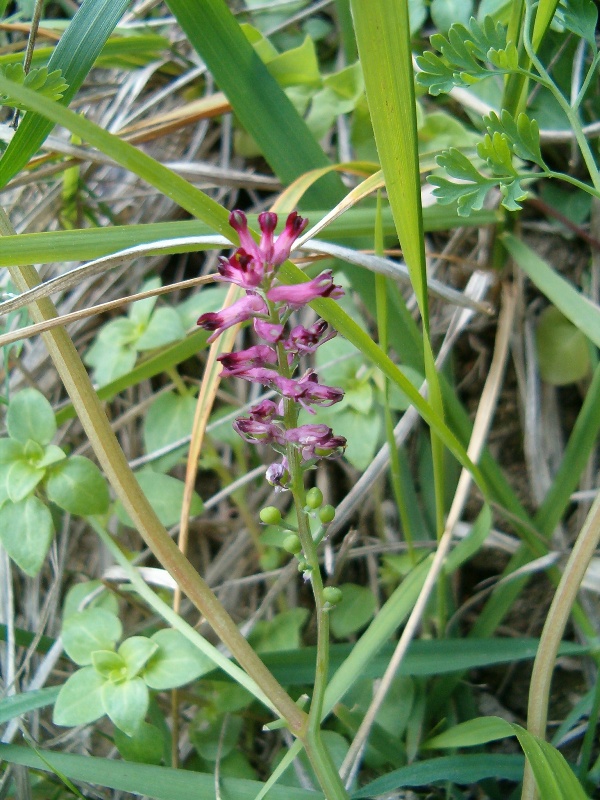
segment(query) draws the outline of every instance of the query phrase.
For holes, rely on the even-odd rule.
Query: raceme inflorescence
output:
[[[236,284],[246,291],[245,296],[219,312],[202,314],[197,325],[211,332],[210,342],[231,326],[251,319],[256,334],[263,343],[218,357],[222,367],[221,377],[236,377],[268,387],[279,395],[279,401],[264,399],[250,409],[249,416],[237,418],[233,426],[244,440],[257,444],[271,444],[282,456],[281,461],[270,466],[265,474],[269,482],[280,489],[287,488],[290,478],[290,446],[299,453],[301,469],[308,469],[319,458],[335,457],[344,451],[346,438],[335,435],[326,424],[297,424],[299,408],[314,414],[313,406],[330,406],[342,400],[343,393],[340,389],[322,384],[312,368],[297,376],[301,357],[315,352],[317,348],[337,334],[322,318],[307,327],[289,324],[292,313],[319,297],[340,298],[344,291],[333,282],[332,272],[327,270],[311,280],[295,285],[284,285],[277,278],[278,269],[289,256],[292,246],[309,221],[292,212],[288,217],[283,232],[274,239],[278,216],[272,212],[260,213],[258,220],[262,235],[259,243],[251,236],[244,212],[235,210],[228,220],[239,236],[240,246],[230,258],[219,258],[219,280]]]

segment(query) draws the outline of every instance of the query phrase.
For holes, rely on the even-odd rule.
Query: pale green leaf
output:
[[[140,677],[116,683],[108,681],[103,684],[101,691],[104,710],[114,724],[125,733],[129,735],[134,735],[144,720],[149,707],[149,689]]]
[[[540,374],[543,380],[555,386],[563,386],[583,380],[589,373],[591,368],[590,349],[589,341],[582,332],[559,311],[554,306],[548,306],[540,316],[536,332],[536,342]]]
[[[131,737],[124,733],[119,728],[115,728],[113,739],[120,754],[126,761],[149,764],[160,764],[163,755],[164,741],[161,731],[157,727],[143,721]]]
[[[141,675],[145,683],[151,688],[157,690],[163,690],[175,688],[191,682],[201,675],[211,671],[214,667],[213,661],[198,650],[179,632],[171,629],[166,629],[157,632],[151,637],[151,641],[158,648],[146,665]]]
[[[82,610],[84,606],[87,608],[94,608],[99,607],[103,608],[114,615],[118,615],[118,601],[114,594],[106,590],[103,583],[99,580],[87,581],[74,584],[68,591],[63,604],[63,620],[65,620],[73,614]],[[86,599],[93,595],[93,597],[86,603]]]
[[[33,576],[37,575],[44,561],[54,534],[54,526],[50,512],[41,500],[34,496],[30,496],[17,503],[5,502],[0,509],[0,540],[8,554],[27,575]]]
[[[135,343],[136,350],[143,351],[155,349],[180,340],[184,338],[186,332],[182,324],[180,316],[175,309],[168,307],[161,307],[153,313],[144,331]]]
[[[54,708],[53,719],[55,724],[67,727],[88,724],[98,719],[105,713],[101,693],[105,680],[93,667],[86,667],[75,672],[61,688]]]
[[[514,730],[508,722],[498,717],[489,716],[472,719],[455,726],[427,740],[421,746],[426,749],[440,749],[478,746],[493,741],[514,736]]]
[[[119,618],[106,609],[99,607],[85,609],[70,615],[64,622],[62,632],[63,645],[66,653],[74,662],[82,666],[92,663],[92,653],[97,650],[113,650],[116,642],[121,638],[122,628]]]
[[[72,456],[51,469],[46,485],[47,494],[49,499],[61,508],[73,514],[85,516],[105,513],[108,509],[110,499],[107,483],[97,466],[88,459],[82,456]]]
[[[8,497],[13,503],[17,503],[25,498],[31,493],[44,477],[45,473],[45,469],[40,469],[26,461],[22,460],[18,460],[10,464],[5,476],[5,486]]]
[[[122,642],[118,649],[118,655],[122,658],[127,670],[127,678],[131,678],[138,677],[139,673],[143,670],[147,663],[158,650],[158,644],[150,638],[141,636],[133,636]]]
[[[39,392],[31,387],[19,392],[12,397],[8,408],[6,420],[7,429],[10,437],[20,442],[25,443],[29,440],[45,445],[49,444],[56,432],[56,425],[54,413],[48,400]]]

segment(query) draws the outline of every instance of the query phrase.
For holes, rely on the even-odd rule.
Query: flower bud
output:
[[[321,491],[318,487],[313,487],[307,492],[306,499],[306,504],[310,509],[315,510],[321,506],[323,502],[323,495]]]
[[[280,511],[276,507],[271,506],[261,509],[259,516],[261,521],[266,524],[271,525],[276,525],[281,522],[282,518]]]
[[[298,572],[305,572],[310,571],[310,567],[308,563],[304,560],[300,560],[298,564]]]
[[[332,586],[328,586],[323,589],[323,599],[328,603],[333,606],[338,604],[342,599],[343,595],[342,590],[337,587]]]
[[[301,543],[299,537],[295,534],[291,534],[285,538],[283,542],[283,549],[290,553],[294,555],[298,555],[302,550]]]
[[[330,505],[324,505],[319,511],[319,518],[322,524],[326,525],[332,522],[335,517],[335,508]]]

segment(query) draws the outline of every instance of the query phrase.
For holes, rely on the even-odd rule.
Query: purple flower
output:
[[[269,466],[266,471],[265,476],[268,482],[275,487],[276,491],[282,491],[287,488],[290,478],[288,459],[284,457],[280,463],[274,463]]]
[[[281,405],[268,399],[265,399],[256,405],[250,408],[249,412],[252,418],[261,421],[266,422],[270,421],[277,416],[282,416],[283,412]]]
[[[197,322],[198,325],[206,330],[215,332],[208,339],[209,343],[213,341],[225,330],[234,325],[245,321],[257,314],[263,314],[267,312],[267,308],[265,303],[262,298],[255,294],[249,293],[246,297],[242,298],[234,303],[230,306],[218,312],[211,312],[201,315]]]
[[[318,376],[310,369],[300,380],[288,379],[275,374],[272,378],[272,386],[285,397],[295,401],[311,413],[316,413],[310,408],[310,404],[324,407],[332,405],[342,400],[344,392],[340,389],[323,385],[318,383]]]
[[[269,422],[262,422],[255,419],[241,417],[235,420],[233,424],[234,430],[244,439],[249,442],[258,443],[283,443],[283,432],[275,425]]]
[[[222,355],[217,358],[222,365],[221,377],[240,376],[242,379],[248,369],[258,367],[263,367],[269,364],[274,365],[277,363],[277,353],[271,348],[266,345],[256,345],[245,350]]]
[[[334,284],[331,270],[326,270],[314,279],[303,283],[292,285],[281,285],[270,289],[267,293],[267,297],[271,302],[284,303],[293,308],[298,308],[319,297],[330,297],[334,299],[341,297],[344,293],[341,287]]]
[[[260,245],[256,243],[248,228],[246,215],[241,210],[235,210],[230,214],[229,221],[238,234],[241,247],[246,255],[262,265],[263,274],[269,271],[269,267],[277,267],[289,257],[292,245],[307,225],[309,220],[301,218],[295,211],[288,216],[284,231],[278,236],[276,241],[273,240],[273,235],[277,222],[277,214],[270,212],[264,212],[260,214],[258,220],[262,235]]]
[[[329,324],[324,320],[320,319],[309,328],[298,325],[291,330],[290,334],[283,344],[286,352],[311,354],[315,352],[320,345],[335,337],[337,332],[332,329],[325,335]]]
[[[239,248],[230,258],[220,257],[218,268],[220,275],[216,280],[224,281],[236,284],[245,289],[250,290],[254,289],[260,285],[264,277],[264,266],[262,261],[258,260],[247,253],[243,248]]]
[[[304,386],[303,399],[307,402],[317,406],[327,407],[339,402],[343,399],[344,393],[341,389],[324,385],[318,383],[318,376],[310,369],[298,382]]]
[[[284,325],[273,323],[267,320],[256,318],[254,321],[254,329],[257,335],[262,339],[272,344],[276,343],[280,340],[284,329]]]
[[[345,437],[333,435],[332,429],[323,424],[307,424],[296,428],[290,429],[285,433],[285,440],[301,447],[302,458],[306,461],[316,457],[329,457],[338,455],[345,449],[347,442]]]
[[[297,212],[292,212],[288,216],[284,230],[278,237],[275,243],[271,257],[273,266],[278,266],[288,259],[291,251],[292,246],[297,239],[308,224],[308,219],[300,217]]]

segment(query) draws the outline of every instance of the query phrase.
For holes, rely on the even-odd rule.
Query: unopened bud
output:
[[[299,554],[302,550],[301,543],[299,537],[295,534],[291,534],[287,536],[283,542],[283,549],[292,554],[295,555]]]
[[[275,506],[269,506],[261,509],[259,516],[261,521],[266,524],[272,525],[276,525],[280,523],[282,519],[281,512]]]
[[[331,523],[335,517],[335,508],[331,505],[324,505],[319,511],[319,518],[321,522],[325,525]]]
[[[314,510],[319,509],[323,502],[323,495],[321,491],[318,487],[313,487],[307,492],[306,499],[306,504],[310,509]]]
[[[343,595],[342,590],[337,587],[332,586],[328,586],[323,589],[323,599],[331,605],[337,605],[342,599]]]

